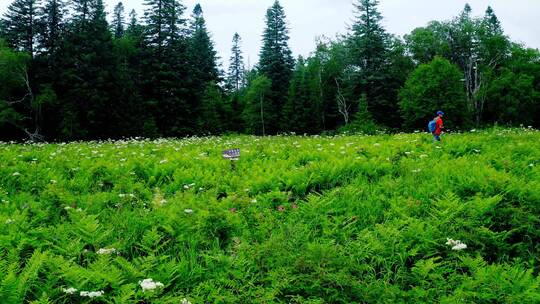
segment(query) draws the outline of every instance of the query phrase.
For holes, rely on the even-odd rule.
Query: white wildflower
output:
[[[90,297],[88,298],[100,297],[105,293],[101,290],[102,291],[81,291],[80,294],[81,297]]]
[[[11,175],[15,176],[19,176],[22,175],[18,172],[15,172]]]
[[[72,287],[68,288],[62,288],[62,291],[67,294],[73,294],[78,291],[76,290],[78,289],[76,289]]]
[[[452,246],[452,250],[459,251],[467,248],[467,245],[463,243],[459,240],[455,240],[448,238],[447,239],[446,245]]]
[[[69,210],[73,208],[69,206],[65,206],[64,209],[65,210]]]
[[[532,167],[530,168],[534,167],[534,165],[532,162],[530,165],[529,163],[529,167]]]
[[[459,251],[467,248],[467,245],[463,243],[459,243],[461,244],[458,244],[452,247],[452,250]]]
[[[169,161],[166,159],[161,160],[159,163],[162,164],[166,163]]]
[[[416,169],[411,171],[414,173],[417,173],[421,172],[421,169]]]
[[[191,303],[188,299],[184,298],[180,301],[180,304],[191,304]]]
[[[139,283],[143,291],[144,292],[148,290],[148,291],[152,291],[157,288],[162,287],[164,287],[164,283],[163,285],[161,282],[153,281],[154,280],[150,278],[148,279],[144,279],[143,281],[139,281]]]
[[[480,153],[482,151],[478,149],[474,149],[472,150],[476,153]]]
[[[52,184],[56,184],[58,182],[55,180],[50,180],[50,181]]]
[[[112,253],[117,253],[117,250],[114,248],[100,248],[97,252],[97,254],[105,255],[114,254]]]
[[[257,199],[253,199],[252,198],[251,203],[257,203]]]
[[[193,210],[191,209],[186,209],[183,211],[187,214],[192,214],[193,212]]]
[[[183,188],[187,190],[188,189],[190,188],[189,185],[184,185]]]
[[[117,195],[121,198],[123,198],[127,195],[125,194],[121,193]]]
[[[477,131],[476,129],[471,129],[470,132],[474,132],[473,133]]]

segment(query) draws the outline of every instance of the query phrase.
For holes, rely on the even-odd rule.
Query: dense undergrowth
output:
[[[473,133],[447,135],[441,145],[434,145],[427,134],[319,137],[231,137],[176,140],[100,142],[40,145],[0,144],[0,303],[437,303],[540,303],[540,131],[497,129]],[[242,156],[234,168],[220,156],[223,148],[242,148]],[[448,239],[459,240],[465,245],[455,249]],[[151,279],[162,284],[146,285],[142,280]]]

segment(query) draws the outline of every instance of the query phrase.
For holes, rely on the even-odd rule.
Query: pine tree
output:
[[[350,60],[356,71],[353,78],[354,82],[349,86],[353,89],[352,96],[353,100],[358,100],[362,94],[366,94],[367,101],[369,110],[377,121],[388,125],[392,123],[395,119],[399,118],[397,100],[396,96],[387,97],[385,82],[386,84],[388,65],[387,58],[389,50],[389,36],[386,32],[381,23],[383,18],[378,10],[379,0],[358,0],[355,4],[356,14],[356,20],[352,27],[352,33],[348,40],[348,45],[350,53]]]
[[[92,3],[95,0],[74,0],[70,3],[72,4],[73,14],[72,22],[76,24],[77,26],[82,27],[86,26],[87,21],[90,17],[91,11],[90,12]]]
[[[195,78],[197,81],[204,85],[209,82],[217,82],[219,79],[219,74],[217,66],[217,54],[214,48],[214,45],[207,30],[202,8],[198,3],[193,10],[191,29],[190,52],[192,56],[191,61],[197,74]]]
[[[47,0],[43,8],[39,17],[40,29],[40,48],[44,54],[54,61],[59,53],[62,42],[63,36],[66,30],[66,26],[64,18],[67,13],[67,9],[64,0]],[[55,62],[50,62],[52,66]]]
[[[112,76],[114,69],[112,38],[106,18],[103,1],[99,0],[86,1],[82,0],[74,0],[74,12],[69,34],[66,38],[63,50],[63,60],[59,63],[62,67],[62,74],[59,78],[58,92],[62,92],[62,101],[65,113],[62,123],[62,133],[64,137],[82,139],[87,138],[110,137],[118,136],[119,129],[114,126],[118,119],[115,115],[118,111],[112,101],[114,86]]]
[[[178,0],[146,0],[145,21],[145,39],[143,67],[142,72],[145,76],[142,84],[143,98],[149,101],[147,112],[151,114],[153,122],[149,121],[147,125],[156,125],[162,136],[180,136],[192,134],[197,125],[197,118],[193,112],[196,107],[195,97],[190,85],[193,83],[191,77],[188,52],[188,41],[186,36],[185,21],[182,17],[185,8]]]
[[[172,47],[173,42],[181,37],[181,30],[186,21],[181,18],[185,8],[178,0],[145,0],[145,4],[146,8],[144,18],[146,25],[146,36],[148,45],[156,48],[158,56],[163,56],[166,46]]]
[[[138,19],[136,11],[133,9],[129,14],[129,18],[130,20],[126,31],[131,35],[135,33],[139,33],[140,31],[140,27],[141,27],[138,21]]]
[[[305,60],[300,56],[296,62],[296,66],[291,80],[288,94],[288,98],[284,105],[282,114],[284,122],[285,121],[291,122],[287,125],[283,125],[283,130],[292,131],[299,133],[306,133],[310,120],[312,120],[312,109],[310,106],[308,86],[307,72]]]
[[[37,41],[39,29],[38,17],[39,11],[39,0],[16,0],[11,4],[9,5],[3,21],[5,30],[5,36],[8,43],[17,50],[27,51],[32,57],[35,55],[35,51],[34,47]]]
[[[198,3],[193,9],[190,31],[191,35],[189,41],[189,60],[191,68],[190,73],[191,84],[190,89],[194,95],[192,107],[199,111],[194,115],[199,116],[204,115],[202,105],[204,94],[210,84],[219,82],[219,72],[217,66],[217,54],[206,26],[206,22],[203,15],[203,9]],[[216,120],[215,125],[222,124]],[[200,130],[204,132],[207,130]]]
[[[359,67],[366,74],[365,78],[368,78],[376,73],[383,65],[387,48],[387,40],[388,36],[381,24],[383,18],[378,10],[379,0],[357,0],[355,6],[357,15],[356,20],[352,27],[353,32],[350,41],[351,54],[353,57],[353,63]]]
[[[276,0],[272,6],[267,10],[266,19],[266,25],[263,36],[263,46],[260,53],[260,59],[258,68],[260,73],[268,77],[272,85],[271,96],[267,97],[271,100],[273,111],[267,115],[266,120],[267,130],[269,134],[277,133],[280,129],[281,124],[285,125],[291,122],[280,120],[280,116],[283,106],[287,99],[287,95],[294,65],[294,61],[291,50],[288,45],[289,35],[289,31],[286,25],[285,14],[284,10],[278,0]]]
[[[120,2],[114,7],[114,12],[112,24],[112,28],[114,33],[114,38],[118,39],[124,36],[125,29],[125,25],[124,6],[122,2]]]
[[[231,49],[232,54],[230,58],[229,65],[227,80],[227,86],[231,91],[235,92],[239,92],[241,88],[245,87],[245,71],[243,54],[240,46],[241,38],[239,34],[235,33],[233,37],[233,45]]]

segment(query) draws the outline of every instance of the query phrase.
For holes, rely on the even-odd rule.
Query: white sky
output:
[[[540,48],[540,0],[396,0],[380,0],[380,9],[384,18],[384,25],[388,32],[402,36],[411,32],[414,28],[425,25],[432,20],[447,20],[457,15],[468,1],[475,15],[482,15],[489,4],[492,6],[500,20],[505,31],[513,40],[525,43],[529,47]],[[230,54],[232,36],[237,31],[243,39],[243,49],[247,63],[248,57],[252,66],[256,63],[261,43],[261,37],[264,26],[264,18],[267,9],[275,0],[183,0],[184,4],[187,8],[186,17],[190,16],[195,3],[201,3],[208,26],[212,34],[219,56],[227,63]],[[307,55],[315,49],[315,38],[322,35],[333,37],[339,33],[344,34],[353,19],[353,0],[280,0],[286,11],[291,36],[290,45],[295,55]],[[143,0],[123,0],[127,13],[135,8],[141,18],[144,10]],[[4,13],[11,0],[0,0],[0,13]],[[109,13],[119,0],[105,0]]]

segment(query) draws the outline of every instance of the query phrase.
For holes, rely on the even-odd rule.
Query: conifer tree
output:
[[[122,2],[120,2],[114,7],[114,12],[112,24],[112,28],[114,33],[114,38],[118,39],[124,36],[125,28],[124,6]]]
[[[203,9],[198,3],[194,8],[192,15],[190,30],[191,34],[189,41],[189,60],[191,67],[190,72],[191,84],[190,88],[195,93],[193,108],[199,110],[199,113],[196,113],[197,116],[202,116],[202,100],[210,84],[219,82],[219,72],[217,66],[217,54],[206,26],[206,22],[203,15]],[[216,121],[214,124],[219,125],[220,123]],[[217,103],[217,99],[213,104]]]
[[[40,29],[40,35],[39,39],[41,52],[42,51],[45,55],[54,57],[58,55],[66,29],[66,23],[64,18],[67,13],[67,9],[64,0],[47,0],[43,8],[39,17]]]
[[[239,34],[235,33],[233,37],[233,45],[231,49],[231,55],[229,65],[227,80],[227,86],[231,91],[236,92],[241,91],[239,90],[245,86],[245,73],[244,60],[240,44],[241,42],[241,38]]]
[[[266,76],[272,84],[271,93],[268,97],[272,104],[271,106],[273,110],[266,116],[267,133],[273,134],[281,130],[280,125],[291,123],[280,119],[280,115],[287,98],[288,90],[294,64],[292,53],[288,45],[289,35],[289,29],[287,28],[284,9],[280,4],[278,0],[276,0],[272,6],[267,10],[266,19],[266,24],[263,36],[263,45],[260,54],[260,59],[258,68],[260,73]]]
[[[210,37],[210,35],[206,27],[206,22],[203,15],[203,11],[199,3],[197,4],[193,11],[191,29],[190,50],[192,57],[192,63],[195,68],[195,72],[199,74],[194,77],[199,82],[205,84],[212,81],[218,81],[219,77],[219,74],[216,61],[217,61],[217,54],[214,48],[214,45]]]
[[[352,27],[352,33],[348,40],[348,44],[351,56],[350,60],[356,71],[354,74],[354,82],[351,86],[353,90],[353,96],[354,100],[358,100],[362,94],[366,94],[368,108],[373,114],[376,120],[386,123],[398,117],[397,110],[398,106],[395,100],[388,99],[385,95],[385,80],[387,67],[388,41],[388,35],[382,25],[382,16],[378,10],[379,0],[357,0],[355,4],[356,14],[356,19]]]
[[[283,130],[292,131],[299,133],[309,133],[308,126],[313,118],[313,110],[310,99],[310,92],[308,86],[308,78],[305,60],[300,56],[296,62],[296,66],[291,80],[288,95],[288,99],[284,105],[282,114],[284,121],[293,122],[292,124],[286,125],[283,126]]]
[[[137,15],[136,11],[133,9],[129,14],[129,21],[128,25],[127,30],[128,33],[132,34],[136,32],[139,32],[140,26]]]
[[[38,15],[39,13],[39,0],[16,0],[9,5],[3,21],[5,30],[5,37],[7,41],[14,49],[28,52],[33,57],[36,51],[34,47],[37,40],[39,29]]]

